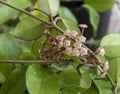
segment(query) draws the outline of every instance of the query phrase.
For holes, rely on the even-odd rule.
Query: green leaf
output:
[[[37,58],[34,54],[28,53],[25,53],[21,54],[22,55],[18,58],[21,60],[36,60]]]
[[[35,65],[30,65],[27,70],[26,77],[26,82],[28,90],[30,94],[58,94],[59,92],[60,86],[60,82],[58,76],[52,71],[47,67],[39,65],[35,64],[37,65],[33,64]]]
[[[60,1],[58,0],[38,0],[38,4],[40,9],[41,9],[49,14],[52,14],[52,16],[56,16],[58,12],[60,4]]]
[[[98,79],[100,80],[93,80],[93,81],[98,89],[99,93],[97,94],[114,94],[112,92],[112,88],[110,82],[108,80],[100,79],[102,80]]]
[[[66,18],[62,18],[62,23],[61,21],[57,21],[59,22],[57,23],[59,27],[63,29],[64,30],[68,29],[69,30],[74,30],[78,32],[79,33],[80,33],[80,29],[79,28],[75,23],[72,23],[74,22]]]
[[[23,67],[19,68],[18,68],[13,71],[5,82],[2,86],[0,90],[0,94],[22,94],[25,90],[26,89],[25,82],[25,72],[26,66]]]
[[[0,7],[0,24],[3,24],[4,23],[13,17],[17,14],[20,13],[14,9],[11,8],[4,5]],[[8,3],[19,8],[24,9],[28,7],[29,5],[30,7],[30,2],[27,0],[7,0],[7,4]]]
[[[109,70],[110,74],[112,77],[114,81],[119,82],[120,82],[120,63],[119,65],[120,57],[120,34],[110,34],[106,36],[102,39],[101,44],[101,46],[104,47],[106,55],[105,53],[105,56],[108,58],[110,67]]]
[[[21,44],[22,52],[25,53],[31,53],[31,49],[32,49],[31,45],[27,44]]]
[[[65,70],[60,73],[61,83],[62,81],[61,85],[62,87],[62,91],[65,92],[70,92],[67,94],[71,93],[70,94],[74,93],[73,94],[79,93],[77,92],[82,92],[89,87],[91,83],[90,79],[88,79],[88,76],[84,75],[84,77],[83,75],[81,79],[80,76],[77,72],[76,69],[71,66],[69,66],[69,67],[65,69]],[[87,84],[84,82],[85,80],[87,83]]]
[[[20,55],[22,51],[21,50],[20,45],[16,39],[11,35],[8,33],[4,34],[1,34],[0,37],[0,59],[17,59]]]
[[[98,94],[97,88],[92,85],[90,88],[82,93],[80,94]]]
[[[84,0],[85,3],[91,5],[96,11],[100,12],[104,12],[111,9],[115,2],[115,0]]]
[[[18,24],[15,28],[14,33],[15,37],[25,40],[33,40],[39,38],[43,33],[43,32],[45,29],[44,25],[39,21],[33,18],[29,17],[23,20],[19,23]]]
[[[78,24],[77,20],[71,10],[66,7],[62,6],[61,6],[59,10],[59,16],[63,18],[67,18],[72,21],[77,25]]]
[[[96,36],[99,22],[100,19],[99,14],[95,11],[96,10],[89,5],[85,4],[81,6],[84,7],[87,11],[89,14],[90,22],[92,26],[93,30],[93,32],[94,36]]]

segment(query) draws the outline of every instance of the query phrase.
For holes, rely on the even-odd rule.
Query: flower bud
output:
[[[71,55],[72,51],[72,47],[67,47],[65,50],[65,52],[66,54]]]
[[[62,41],[66,38],[64,36],[60,35],[59,35],[55,38],[59,41]]]
[[[79,56],[80,54],[79,50],[74,48],[72,51],[72,55],[75,56]]]
[[[85,43],[86,39],[87,38],[81,35],[82,36],[78,37],[78,41],[84,43]]]
[[[70,40],[65,40],[63,43],[63,45],[65,48],[70,46],[71,42]]]
[[[59,41],[58,43],[58,47],[59,49],[63,47],[63,41]]]
[[[65,32],[64,30],[64,35],[66,36],[70,36],[70,32],[72,32],[70,30],[66,30]]]
[[[86,48],[82,47],[80,50],[80,55],[83,56],[88,54],[88,50]]]
[[[83,44],[78,41],[76,41],[73,45],[76,49],[80,49],[82,45]]]
[[[104,48],[98,48],[96,51],[96,53],[102,56],[106,55],[105,54],[105,52]]]
[[[85,24],[81,24],[78,26],[82,29],[85,29],[89,27]]]
[[[69,33],[71,38],[76,37],[76,35],[79,33],[74,30]]]

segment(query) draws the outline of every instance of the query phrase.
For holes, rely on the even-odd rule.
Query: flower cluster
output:
[[[58,55],[61,60],[64,54],[66,54],[72,56],[84,56],[88,54],[88,50],[83,46],[83,42],[84,44],[86,40],[86,37],[82,36],[84,35],[78,36],[78,31],[77,33],[74,29],[73,31],[67,30],[63,32],[63,34],[56,36],[56,37],[51,34],[47,29],[46,31],[45,29],[44,34],[48,39],[50,41],[49,44],[43,42],[41,43],[43,47],[43,50],[40,50],[38,51],[39,55],[40,58],[49,59],[55,59],[56,55],[57,57]],[[48,49],[44,48],[44,45],[49,45]]]

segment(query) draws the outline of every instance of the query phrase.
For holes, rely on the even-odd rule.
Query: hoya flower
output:
[[[64,46],[65,48],[70,46],[71,42],[70,40],[64,40],[63,44],[63,48]]]
[[[81,24],[78,26],[82,29],[85,29],[89,27],[85,24]]]
[[[59,35],[55,38],[59,41],[63,41],[65,38],[65,36]]]
[[[78,37],[78,41],[84,43],[85,43],[86,39],[87,38],[81,35],[82,36]]]
[[[80,54],[79,50],[74,48],[72,51],[72,55],[75,56],[79,56]]]
[[[80,49],[82,45],[82,43],[78,41],[76,41],[73,45],[76,49]]]
[[[67,47],[65,50],[65,52],[66,54],[71,55],[72,51],[72,47]]]
[[[83,56],[88,54],[88,50],[86,48],[82,47],[80,50],[80,55]]]
[[[107,73],[109,69],[109,65],[108,61],[106,61],[103,66],[103,71],[100,76],[101,77],[105,77],[105,76]]]
[[[98,48],[96,51],[96,53],[102,56],[106,55],[105,54],[105,52],[104,48]]]
[[[59,49],[63,47],[63,41],[59,41],[58,43],[58,47]]]
[[[74,30],[69,33],[71,38],[76,37],[76,35],[79,33]]]
[[[70,30],[66,30],[65,32],[64,30],[64,35],[66,36],[70,36],[70,32],[72,32]]]

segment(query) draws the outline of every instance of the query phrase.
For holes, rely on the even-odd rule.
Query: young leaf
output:
[[[30,65],[27,70],[26,77],[27,87],[30,94],[58,94],[59,92],[60,86],[60,82],[58,76],[52,71],[48,68],[47,67],[36,64],[32,65]]]
[[[40,9],[41,9],[49,14],[52,14],[52,16],[56,16],[58,12],[59,8],[60,2],[59,0],[38,0],[38,4]]]
[[[23,67],[19,68],[18,68],[13,71],[5,82],[2,86],[0,90],[0,94],[22,94],[25,90],[26,89],[25,82],[25,72],[26,66]]]
[[[33,40],[39,38],[43,33],[43,32],[45,29],[44,25],[39,21],[36,20],[36,19],[29,17],[23,20],[19,23],[18,24],[15,28],[14,33],[15,37],[25,40]]]
[[[87,11],[89,14],[89,16],[90,22],[93,28],[93,32],[94,36],[96,36],[99,22],[100,18],[98,13],[93,9],[95,8],[93,8],[89,5],[85,4],[81,6],[84,7]]]
[[[17,14],[19,13],[19,12],[11,8],[4,5],[0,7],[0,24],[3,24],[4,23],[13,17]],[[30,2],[27,0],[7,0],[6,2],[10,4],[19,8],[24,9],[28,7],[29,5],[30,7]]]
[[[74,22],[75,24],[76,22],[76,26],[78,24],[77,20],[72,12],[73,11],[69,11],[71,10],[67,8],[68,7],[61,6],[59,10],[59,16],[63,18],[67,18]]]
[[[99,0],[101,1],[97,0],[84,0],[85,3],[90,5],[96,10],[99,12],[104,12],[111,9],[115,2],[115,0]]]

